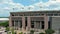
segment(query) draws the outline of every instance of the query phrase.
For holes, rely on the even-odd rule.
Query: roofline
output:
[[[44,10],[46,11],[42,10],[44,11],[20,11],[21,12],[20,13],[32,12],[48,12],[52,11],[53,12],[60,11],[60,10]],[[15,13],[17,12],[9,12],[11,13]],[[18,12],[17,13],[19,13],[19,10]]]

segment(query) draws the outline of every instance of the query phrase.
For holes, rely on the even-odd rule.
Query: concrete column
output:
[[[12,28],[12,22],[11,15],[9,19],[9,25],[11,31]]]
[[[20,22],[18,20],[18,30],[20,27]]]
[[[31,24],[30,17],[27,17],[27,22],[28,30],[30,30],[31,26]]]
[[[18,27],[20,27],[20,22],[18,20]]]
[[[44,16],[44,20],[45,24],[44,22],[44,28],[45,30],[48,29],[48,16]]]
[[[15,19],[14,22],[14,29],[16,29],[15,23]]]
[[[40,21],[39,23],[39,30],[40,28]]]
[[[25,17],[23,15],[22,20],[22,31],[25,31]]]
[[[36,22],[34,22],[34,27],[36,30]]]
[[[41,21],[40,20],[40,30],[42,26]]]
[[[12,20],[10,15],[9,22],[9,27],[12,27]]]

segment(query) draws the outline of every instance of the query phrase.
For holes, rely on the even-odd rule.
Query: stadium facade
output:
[[[51,29],[57,30],[60,29],[60,11],[26,11],[24,12],[10,12],[9,27],[13,28],[11,27],[13,27],[15,31],[21,32],[25,32],[23,33],[28,32],[31,30],[33,30],[37,32],[44,32],[44,30],[52,28]]]

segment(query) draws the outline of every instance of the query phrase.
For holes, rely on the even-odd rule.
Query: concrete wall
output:
[[[52,29],[57,30],[60,28],[60,17],[52,17]]]

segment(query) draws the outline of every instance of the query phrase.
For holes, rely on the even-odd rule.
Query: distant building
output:
[[[9,18],[0,18],[0,23],[7,21],[9,21]]]
[[[28,31],[33,30],[37,32],[37,31],[40,32],[44,32],[44,30],[52,28],[52,29],[57,30],[60,28],[60,11],[31,11],[27,12],[12,12],[10,13],[9,26],[10,27],[12,28],[13,27],[15,31],[22,32],[20,31],[25,32],[30,32]]]

